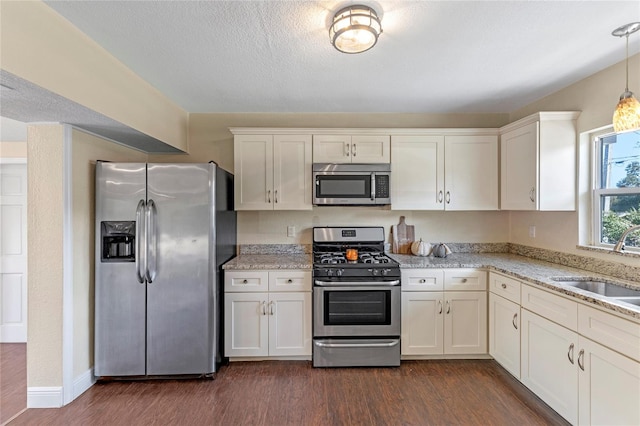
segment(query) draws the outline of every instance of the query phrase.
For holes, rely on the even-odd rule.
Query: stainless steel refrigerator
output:
[[[95,327],[95,373],[96,377],[212,375],[223,353],[221,335],[223,285],[221,265],[236,254],[236,214],[233,210],[233,176],[213,163],[197,164],[160,164],[98,162],[96,166]]]

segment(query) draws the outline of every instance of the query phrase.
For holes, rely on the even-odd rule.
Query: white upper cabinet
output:
[[[576,136],[575,121],[580,113],[577,112],[541,112],[517,121],[501,128],[501,210],[533,210],[566,211],[575,210],[576,200]]]
[[[312,148],[311,135],[277,135],[240,134],[234,136],[235,194],[235,210],[308,210],[312,209],[311,196],[311,176]]]
[[[390,163],[390,137],[387,135],[344,135],[321,134],[313,136],[313,163]]]
[[[391,147],[392,155],[392,209],[397,210],[498,210],[498,139],[496,135],[400,135],[392,137]]]

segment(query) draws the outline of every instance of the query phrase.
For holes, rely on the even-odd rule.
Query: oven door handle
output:
[[[399,340],[393,340],[384,342],[376,343],[327,343],[319,341],[315,341],[314,343],[316,346],[330,348],[354,348],[377,347],[393,347],[399,345]]]
[[[331,286],[332,287],[338,287],[355,286],[360,287],[364,286],[369,287],[375,287],[396,286],[400,285],[400,280],[384,281],[373,281],[361,282],[339,281],[340,282],[333,281],[329,281],[315,280],[314,284],[318,286],[325,287]]]

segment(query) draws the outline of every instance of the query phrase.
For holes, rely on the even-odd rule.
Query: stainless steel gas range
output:
[[[313,232],[313,363],[314,367],[389,366],[400,366],[400,269],[398,263],[384,254],[384,227],[314,227]]]

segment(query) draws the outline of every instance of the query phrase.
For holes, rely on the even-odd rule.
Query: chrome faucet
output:
[[[639,230],[640,230],[640,225],[636,225],[631,227],[624,231],[622,235],[618,241],[615,245],[613,249],[614,252],[621,252],[624,248],[624,242],[628,234],[634,231]]]

